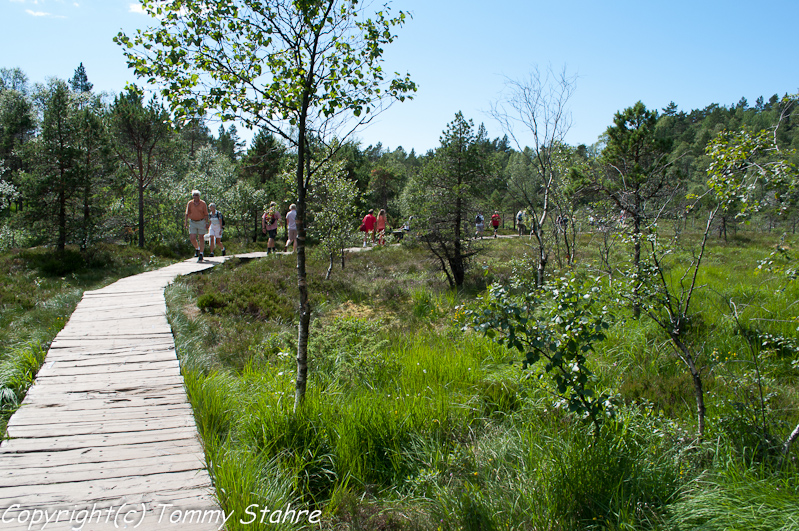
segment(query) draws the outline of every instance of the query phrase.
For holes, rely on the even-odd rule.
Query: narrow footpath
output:
[[[178,276],[206,270],[226,259],[218,256],[199,263],[194,259],[123,279],[96,291],[86,292],[65,327],[54,339],[44,363],[19,410],[9,419],[7,440],[0,445],[0,530],[36,529],[93,531],[115,529],[194,531],[220,529],[223,517],[214,496],[192,412],[184,388],[171,329],[166,319],[164,288]],[[251,253],[240,257],[257,258],[266,253]]]

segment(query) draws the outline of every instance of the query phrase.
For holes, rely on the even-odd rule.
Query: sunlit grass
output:
[[[504,282],[529,247],[515,239],[492,241],[474,263],[466,290],[449,291],[435,264],[418,248],[388,248],[350,255],[343,271],[336,264],[331,281],[322,280],[327,262],[310,260],[309,274],[315,320],[312,327],[309,388],[302,409],[293,413],[296,334],[293,322],[201,313],[192,302],[196,289],[244,281],[282,286],[273,303],[294,298],[293,260],[232,265],[170,289],[183,294],[169,306],[184,366],[190,370],[187,383],[213,471],[232,455],[248,468],[230,464],[222,500],[289,499],[324,511],[326,526],[338,529],[671,529],[675,522],[673,507],[680,507],[682,522],[699,521],[690,509],[690,485],[708,471],[728,466],[713,459],[713,442],[696,443],[692,385],[662,330],[645,316],[635,321],[626,302],[607,293],[615,320],[593,361],[598,386],[617,397],[616,419],[608,419],[598,440],[581,420],[568,413],[548,386],[520,369],[521,355],[461,329],[460,310],[487,282]],[[742,327],[795,337],[797,287],[762,273],[754,277],[754,263],[769,253],[766,236],[757,245],[713,242],[695,296],[690,340],[699,353],[706,386],[709,432],[729,452],[753,462],[761,458],[742,437],[753,428],[733,405],[742,402],[751,414],[754,379],[748,341],[731,314],[729,300],[736,302]],[[771,429],[785,434],[797,420],[796,374],[788,355],[764,351],[758,358],[769,398]],[[670,279],[677,284],[691,252],[674,253]],[[581,267],[590,264],[592,248],[580,253]],[[619,246],[615,260],[628,260],[627,249]],[[227,344],[235,333],[235,348]]]

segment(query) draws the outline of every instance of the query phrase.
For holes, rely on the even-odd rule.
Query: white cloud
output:
[[[39,11],[35,11],[28,9],[25,12],[32,16],[36,17],[40,17],[57,18],[62,19],[66,18],[65,16],[55,15],[51,13]]]
[[[131,3],[133,4],[129,4],[129,12],[133,13],[144,14],[146,14],[145,13],[140,3]]]

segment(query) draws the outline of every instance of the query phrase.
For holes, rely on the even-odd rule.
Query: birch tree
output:
[[[532,216],[532,235],[536,241],[538,262],[536,280],[538,287],[544,285],[545,273],[553,243],[552,238],[545,231],[545,226],[553,211],[553,194],[563,176],[557,161],[558,150],[571,126],[571,117],[567,105],[575,89],[576,77],[568,75],[565,69],[558,73],[549,68],[543,73],[536,66],[526,79],[507,80],[505,97],[493,105],[491,115],[501,123],[505,132],[516,145],[519,151],[529,156],[530,179],[510,183],[511,190],[520,202],[524,203]],[[525,149],[525,137],[530,142],[529,149]]]
[[[314,157],[321,152],[310,149],[310,142],[326,142],[336,137],[342,141],[393,101],[403,101],[416,87],[407,74],[387,77],[381,66],[384,47],[397,38],[393,29],[404,24],[406,13],[392,14],[387,4],[375,13],[357,0],[179,0],[170,1],[142,0],[142,7],[157,23],[156,27],[140,30],[132,37],[120,33],[115,40],[124,47],[129,65],[139,77],[159,85],[178,117],[188,108],[216,109],[225,122],[239,121],[250,127],[261,127],[285,140],[296,156],[296,193],[298,241],[297,263],[299,310],[295,412],[302,402],[307,385],[307,350],[311,312],[306,271],[305,245],[307,200],[312,178],[324,161]]]

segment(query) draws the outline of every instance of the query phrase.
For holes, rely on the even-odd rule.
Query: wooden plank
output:
[[[173,428],[187,427],[196,428],[193,415],[189,414],[165,417],[159,416],[146,419],[138,419],[134,422],[130,419],[94,421],[90,422],[70,422],[33,425],[22,425],[14,424],[7,427],[8,436],[12,438],[21,438],[25,437],[31,439],[98,434],[125,433],[132,433]]]
[[[138,312],[127,310],[123,316],[118,311],[114,310],[96,309],[91,310],[91,315],[87,312],[78,316],[74,316],[67,322],[77,325],[82,325],[85,323],[111,323],[118,321],[140,318],[149,320],[157,318],[164,320],[166,319],[165,314],[154,310],[148,307]]]
[[[147,313],[134,314],[134,315],[121,314],[118,312],[104,312],[100,315],[85,315],[78,319],[70,319],[66,326],[72,328],[91,329],[114,329],[124,326],[138,326],[142,328],[150,328],[154,326],[168,326],[166,318],[163,314],[157,314],[148,309]]]
[[[35,410],[37,414],[42,413],[46,415],[52,414],[56,415],[64,411],[85,411],[89,409],[96,411],[103,411],[115,409],[126,409],[140,407],[146,408],[165,405],[188,404],[184,391],[172,393],[161,393],[161,396],[124,396],[117,394],[107,394],[88,396],[81,400],[68,399],[63,397],[55,397],[51,400],[47,401],[43,399],[34,401],[28,401],[26,396],[25,408],[20,408],[14,415],[12,419],[25,410]]]
[[[7,487],[0,489],[0,507],[7,506],[13,502],[26,506],[29,500],[38,504],[78,503],[82,504],[89,500],[98,502],[117,499],[121,496],[143,496],[160,491],[177,491],[188,489],[212,487],[208,476],[195,470],[118,478],[100,479],[48,485],[36,485],[34,494],[30,485]]]
[[[132,421],[151,418],[156,415],[163,417],[169,417],[192,414],[192,408],[186,401],[181,403],[156,407],[149,406],[141,407],[99,408],[78,409],[48,408],[45,419],[42,409],[32,408],[27,408],[20,414],[15,414],[9,422],[9,426],[37,425],[42,426],[63,422],[74,423],[80,423],[99,422],[109,420],[128,420]]]
[[[157,393],[167,389],[183,389],[183,379],[179,376],[167,376],[155,378],[134,380],[132,378],[125,381],[111,381],[99,378],[82,380],[78,377],[65,377],[57,382],[51,382],[57,378],[51,378],[44,382],[35,382],[27,394],[34,397],[64,393],[72,395],[84,393],[114,392],[118,393],[129,392],[139,394],[152,390]]]
[[[82,374],[69,374],[61,375],[53,373],[48,374],[34,384],[51,388],[55,386],[69,385],[71,390],[77,391],[86,390],[102,390],[109,386],[113,388],[125,388],[144,385],[153,386],[176,384],[182,384],[183,380],[177,367],[167,370],[157,369],[130,371],[124,378],[113,372],[86,372]]]
[[[46,467],[50,468],[81,463],[123,463],[137,458],[156,457],[166,458],[177,455],[193,455],[198,458],[202,458],[201,446],[195,438],[178,441],[174,441],[167,445],[157,442],[134,444],[124,444],[108,447],[80,448],[51,451],[20,453],[4,453],[0,459],[0,470],[4,473],[9,470],[18,470],[24,467]]]
[[[146,342],[134,343],[112,344],[109,340],[107,345],[100,343],[94,343],[70,340],[62,343],[57,336],[52,343],[48,352],[48,356],[53,353],[60,354],[62,350],[68,350],[74,352],[80,352],[88,354],[120,354],[128,352],[133,353],[146,353],[155,349],[161,350],[166,349],[170,349],[174,350],[174,340],[169,338],[164,338],[160,337],[155,340],[150,340]]]
[[[65,340],[90,341],[94,342],[98,341],[135,342],[145,341],[151,339],[156,340],[168,338],[172,338],[171,329],[163,328],[165,329],[127,330],[116,331],[112,330],[105,332],[96,332],[89,330],[79,330],[71,331],[63,334],[60,340]]]
[[[164,299],[154,300],[144,303],[126,303],[124,300],[113,302],[97,300],[91,301],[87,301],[84,299],[77,305],[76,310],[83,312],[97,312],[108,313],[112,312],[133,313],[138,311],[145,312],[166,312],[166,304]],[[78,314],[78,317],[84,317]]]
[[[90,462],[69,464],[56,467],[48,466],[31,466],[24,468],[5,470],[0,477],[0,487],[45,485],[49,484],[79,482],[101,479],[129,477],[143,475],[200,470],[205,469],[205,464],[199,460],[196,454],[179,454],[170,456],[168,460],[161,456],[143,457],[122,461],[99,463]]]
[[[130,362],[126,360],[114,363],[83,365],[77,366],[73,363],[68,361],[54,361],[45,365],[37,374],[37,379],[54,378],[68,376],[95,375],[103,374],[113,378],[118,373],[132,373],[137,376],[145,372],[151,372],[155,374],[163,374],[169,371],[179,374],[180,364],[176,358],[142,362],[134,361]]]
[[[171,356],[177,360],[174,344],[170,342],[148,348],[138,348],[89,349],[88,347],[83,350],[76,348],[50,349],[46,359],[45,364],[62,361],[67,362],[74,362],[76,366],[123,362],[127,359],[133,359],[143,361],[150,359],[156,359],[160,356]]]
[[[117,402],[121,404],[148,403],[155,403],[159,400],[174,400],[182,396],[185,403],[185,390],[179,387],[161,388],[157,393],[149,389],[145,389],[139,392],[124,392],[114,391],[75,393],[47,393],[43,392],[35,398],[28,393],[23,402],[22,406],[34,405],[38,407],[48,407],[52,405],[73,407],[75,409],[80,409],[80,403],[84,403],[89,400],[96,400],[98,405],[101,401]]]
[[[124,433],[104,434],[91,436],[87,435],[68,436],[38,439],[8,439],[0,448],[0,455],[6,453],[21,453],[89,448],[114,446],[120,444],[129,444],[159,442],[168,443],[187,440],[197,440],[197,433],[195,428],[171,428],[139,433]]]
[[[168,460],[159,457],[141,458],[124,462],[78,464],[52,468],[27,468],[17,473],[12,472],[6,477],[0,478],[0,487],[20,487],[24,486],[53,485],[61,483],[74,483],[91,481],[99,479],[122,478],[179,472],[199,472],[205,470],[205,464],[198,461],[196,455],[183,454],[170,456]]]

